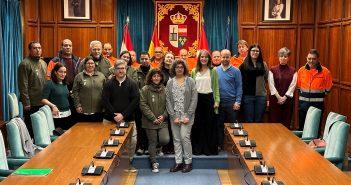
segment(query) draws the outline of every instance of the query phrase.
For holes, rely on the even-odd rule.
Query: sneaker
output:
[[[138,156],[143,155],[144,151],[145,150],[139,149],[136,151],[136,153]]]
[[[161,151],[160,151],[156,154],[161,157],[162,156],[164,156],[164,153]]]
[[[138,170],[131,165],[130,165],[128,169],[125,171],[132,173],[136,173]]]
[[[145,150],[144,153],[144,155],[149,155],[149,154],[148,150]]]
[[[152,172],[157,173],[159,172],[159,163],[156,163],[156,162],[152,164]]]

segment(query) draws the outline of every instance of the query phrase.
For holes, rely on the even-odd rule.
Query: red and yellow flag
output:
[[[123,30],[123,38],[121,47],[121,51],[120,52],[127,50],[128,51],[132,51],[133,49],[133,45],[131,37],[129,31],[129,17],[127,17],[127,20]]]
[[[157,24],[155,24],[153,32],[152,37],[149,48],[148,52],[151,58],[152,57],[154,56],[154,49],[157,47],[159,47],[159,40],[157,30]]]

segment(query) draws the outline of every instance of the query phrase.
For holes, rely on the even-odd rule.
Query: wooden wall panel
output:
[[[345,0],[330,0],[330,9],[329,7],[330,13],[330,19],[333,20],[340,20],[343,16],[343,1]]]
[[[351,18],[351,0],[344,0],[345,2],[344,4],[345,8],[345,12],[344,10],[345,14],[344,17],[347,18]]]
[[[102,27],[100,33],[101,33],[100,36],[99,40],[103,43],[110,42],[108,43],[112,43],[114,39],[115,39],[113,34],[111,34],[115,28],[113,27]]]
[[[313,43],[314,37],[313,32],[313,28],[301,28],[300,31],[300,39],[299,37],[300,43],[300,48],[298,62],[300,62],[296,64],[297,68],[299,68],[305,65],[306,63],[306,58],[307,54],[312,47],[313,49]]]
[[[32,40],[39,40],[43,46],[43,57],[54,57],[59,49],[60,49],[62,40],[67,38],[72,40],[74,49],[73,53],[80,57],[85,57],[89,52],[89,44],[92,40],[96,40],[100,39],[109,40],[114,47],[116,47],[116,30],[114,29],[116,24],[115,12],[116,10],[115,6],[116,0],[91,0],[92,11],[91,14],[91,21],[83,20],[63,20],[62,11],[62,0],[22,0],[24,15],[39,15],[37,22],[31,22],[31,16],[24,16],[24,45],[28,44]],[[25,51],[26,56],[29,51]],[[38,34],[38,33],[40,33],[40,38]]]
[[[114,15],[115,4],[113,4],[117,1],[111,0],[103,0],[105,1],[100,1],[101,3],[101,10],[103,10],[104,11],[100,11],[100,21],[103,23],[111,23],[111,25],[114,21],[115,16]]]
[[[29,22],[36,22],[37,20],[37,3],[38,3],[37,0],[25,0],[21,2],[23,6],[22,6],[24,14],[25,19]]]
[[[339,81],[339,72],[340,68],[341,52],[341,29],[340,25],[335,25],[331,27],[330,26],[329,39],[329,48],[333,49],[332,50],[332,52],[326,52],[329,54],[328,61],[325,60],[321,63],[325,64],[333,75],[334,82],[335,81]]]
[[[329,20],[330,14],[330,0],[317,0],[317,2],[319,2],[317,6],[318,8],[318,12],[317,10],[318,16],[316,17],[319,17],[319,21],[317,22],[324,22],[328,20]]]
[[[329,42],[328,44],[329,39],[328,38],[329,36],[328,31],[328,27],[318,27],[317,34],[316,45],[316,49],[318,49],[320,55],[319,58],[320,60],[323,65],[328,62],[328,52],[327,52],[329,47],[328,46]]]
[[[258,16],[256,14],[262,11],[256,11],[257,1],[258,0],[238,0],[238,5],[239,15],[238,13],[239,22],[241,22],[241,24],[253,24],[257,21],[254,19]]]
[[[272,29],[270,28],[268,29],[259,29],[258,32],[258,42],[261,46],[262,47],[264,60],[267,62],[269,67],[279,64],[278,58],[277,55],[278,50],[283,47],[288,47],[294,54],[296,50],[296,32],[295,28],[291,28],[281,29],[276,28]],[[290,60],[290,65],[293,66],[295,65],[295,55],[291,55]]]
[[[46,10],[44,11],[40,11],[40,21],[43,23],[54,23],[55,19],[54,14],[57,9],[53,6],[55,6],[55,1],[47,0],[42,0],[40,1],[39,2],[39,6],[40,10]]]
[[[253,27],[248,27],[246,28],[247,27],[240,29],[242,30],[241,33],[242,33],[240,39],[246,40],[249,44],[249,45],[254,43],[257,42],[256,39],[256,35],[255,28]]]
[[[89,55],[89,45],[92,40],[97,40],[97,33],[96,28],[92,27],[84,27],[86,28],[80,27],[59,27],[58,30],[58,41],[62,41],[63,39],[70,38],[73,44],[74,54],[81,57],[85,57],[85,56]]]
[[[351,102],[351,89],[347,88],[342,88],[340,91],[340,97],[342,97],[342,99],[343,103],[340,104],[340,108],[339,112],[344,115],[347,116],[348,120],[349,124],[350,123],[351,117],[351,103],[347,103],[347,102]],[[350,136],[349,139],[350,141]]]
[[[342,48],[344,52],[342,52],[342,56],[340,66],[341,70],[340,71],[340,80],[342,84],[349,85],[351,86],[351,71],[350,73],[351,65],[351,24],[346,24],[348,25],[343,26],[343,38],[341,42],[342,42]]]
[[[299,14],[300,12],[299,21],[302,24],[314,24],[314,16],[315,8],[314,1],[305,1],[302,3],[300,3]]]
[[[27,47],[30,42],[33,41],[38,41],[39,39],[38,30],[37,25],[31,25],[27,27],[25,32],[24,33],[24,50],[23,48],[24,53],[24,57],[29,55],[27,54],[29,54],[28,47]]]
[[[55,38],[54,35],[54,30],[55,30],[54,26],[50,26],[46,27],[42,26],[40,32],[40,41],[42,48],[42,52],[43,52],[42,56],[45,57],[51,57],[56,55],[56,51],[54,49],[54,42],[53,38]]]

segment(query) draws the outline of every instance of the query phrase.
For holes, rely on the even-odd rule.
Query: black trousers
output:
[[[307,113],[308,110],[310,106],[316,107],[317,108],[321,110],[322,110],[322,114],[323,116],[324,108],[324,102],[308,102],[299,100],[299,105],[298,109],[299,113],[299,130],[302,131],[304,126],[305,120]]]
[[[137,149],[147,150],[148,148],[148,139],[144,128],[142,128],[142,120],[141,122],[142,117],[142,113],[139,107],[136,110],[135,115],[135,119],[137,131],[137,140],[136,149],[139,150]]]
[[[31,106],[30,110],[23,110],[24,116],[24,121],[31,137],[32,138],[34,138],[33,130],[32,128],[32,124],[31,120],[30,115],[36,112],[40,109],[41,106]]]

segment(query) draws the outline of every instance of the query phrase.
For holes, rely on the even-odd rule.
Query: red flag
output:
[[[210,52],[210,49],[209,48],[207,39],[204,27],[204,23],[202,22],[200,31],[200,35],[199,42],[197,50],[206,50]]]
[[[157,24],[155,24],[153,32],[152,37],[149,48],[148,52],[151,58],[152,57],[154,56],[154,49],[157,47],[159,47],[159,41],[157,29]]]
[[[124,26],[123,33],[123,39],[121,47],[121,51],[120,52],[127,50],[128,51],[132,51],[133,49],[133,44],[130,36],[129,29],[129,17],[127,17],[126,25]]]

